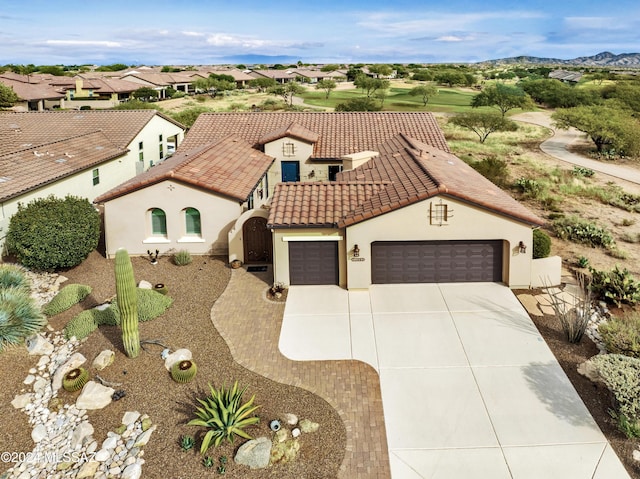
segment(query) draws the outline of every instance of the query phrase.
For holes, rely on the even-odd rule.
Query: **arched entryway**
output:
[[[244,222],[243,227],[244,263],[272,263],[272,236],[271,232],[267,227],[267,219],[262,217],[251,217]]]

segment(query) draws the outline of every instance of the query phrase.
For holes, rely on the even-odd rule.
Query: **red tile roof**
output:
[[[91,132],[100,131],[114,144],[122,149],[126,149],[142,129],[157,115],[183,128],[185,127],[170,118],[154,110],[86,110],[78,111],[7,112],[0,112],[0,156],[24,149],[27,146],[37,146],[51,143]]]
[[[6,86],[12,88],[13,90],[20,99],[25,101],[44,100],[42,99],[53,100],[60,99],[65,97],[64,93],[55,89],[54,87],[48,84],[35,82],[31,83],[25,82],[2,76],[0,78],[0,82]]]
[[[297,184],[283,183],[278,185],[273,197],[269,220],[270,227],[310,226],[327,225],[327,218],[334,218],[333,226],[342,228],[438,195],[451,197],[530,224],[540,225],[544,222],[529,210],[455,156],[426,144],[412,139],[401,133],[377,148],[380,154],[354,170],[342,172],[337,177],[339,184],[385,185],[366,197],[359,197],[357,202],[353,200],[343,203],[351,207],[346,212],[344,207],[334,213],[321,211],[322,207],[331,210],[333,206],[324,200],[322,188],[299,188]],[[304,198],[304,194],[311,194],[311,198]]]
[[[259,139],[259,144],[263,145],[270,142],[286,137],[292,137],[312,144],[318,141],[320,135],[299,124],[299,123],[294,122],[289,125],[272,132],[268,133]]]
[[[166,180],[176,180],[233,198],[239,201],[246,201],[274,160],[263,153],[254,149],[240,138],[231,135],[215,143],[187,152],[176,153],[170,158],[97,198],[95,203],[103,203],[132,192]]]
[[[104,162],[125,154],[127,150],[112,143],[104,133],[97,131],[79,135],[75,137],[37,146],[26,146],[19,150],[0,156],[0,201],[4,201],[82,171],[99,165]]]
[[[260,148],[260,140],[267,135],[273,135],[289,127],[294,123],[319,136],[314,148],[311,159],[339,159],[345,155],[367,150],[374,150],[379,145],[401,132],[444,151],[449,151],[445,138],[433,115],[428,112],[262,112],[246,112],[244,113],[204,113],[200,115],[190,130],[180,148],[185,151],[216,141],[230,134],[236,134],[256,148]]]

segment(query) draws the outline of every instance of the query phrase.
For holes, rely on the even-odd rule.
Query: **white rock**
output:
[[[151,435],[155,430],[157,427],[157,425],[153,425],[153,426],[146,430],[146,431],[139,435],[134,444],[134,447],[141,447],[147,444],[149,440]]]
[[[35,380],[36,379],[34,375],[33,374],[29,374],[25,379],[23,382],[23,384],[28,385],[32,384]]]
[[[39,443],[41,441],[47,436],[47,432],[46,427],[44,424],[37,424],[30,434],[32,438],[35,443]]]
[[[97,441],[93,440],[87,447],[86,449],[86,453],[89,454],[93,454],[97,449],[98,444]]]
[[[234,460],[236,463],[248,466],[252,469],[259,469],[266,468],[269,463],[271,449],[272,443],[267,437],[260,437],[259,438],[248,441],[241,445],[236,454]]]
[[[79,367],[86,362],[86,358],[81,354],[76,352],[63,364],[57,368],[53,377],[52,384],[52,388],[55,393],[61,388],[64,375],[69,371],[78,367]]]
[[[38,361],[37,366],[37,367],[40,371],[44,365],[45,367],[47,363],[48,364],[50,359],[49,356],[45,355],[42,355]]]
[[[118,441],[118,437],[116,436],[110,436],[105,439],[102,445],[102,449],[108,449],[112,450],[116,448]]]
[[[82,479],[87,478],[94,477],[100,463],[94,460],[90,460],[90,461],[82,465],[76,477],[78,479]]]
[[[48,381],[42,377],[37,377],[33,385],[33,389],[36,394],[40,394],[44,395],[46,389],[49,385]]]
[[[635,461],[639,461],[640,463],[640,450],[634,450],[632,456]]]
[[[79,409],[85,409],[89,410],[102,409],[112,402],[112,396],[115,391],[113,388],[107,387],[93,381],[89,381],[84,386],[76,402],[76,407]]]
[[[140,417],[140,413],[136,411],[128,411],[123,415],[122,424],[128,426],[136,421]]]
[[[95,307],[96,310],[100,311],[104,311],[111,307],[111,303],[104,303]]]
[[[33,394],[31,393],[27,393],[20,395],[16,395],[15,397],[11,403],[14,408],[19,409],[23,408],[33,400]]]
[[[183,360],[192,360],[192,352],[187,349],[179,349],[174,352],[168,355],[165,360],[165,368],[170,372],[172,366],[176,363]]]
[[[96,461],[103,462],[110,458],[111,456],[111,450],[103,449],[101,449],[94,455],[93,459]]]
[[[122,472],[121,479],[139,479],[142,474],[141,464],[135,463],[127,466]]]
[[[53,353],[54,347],[45,337],[40,334],[36,334],[26,339],[25,343],[29,354],[32,355],[47,355]]]
[[[104,350],[93,360],[92,366],[99,371],[104,369],[108,366],[112,364],[115,356],[115,352],[111,350]]]
[[[138,284],[138,288],[145,289],[153,289],[153,285],[149,282],[145,280],[141,280]]]
[[[295,428],[291,431],[292,433],[293,438],[296,438],[300,436],[301,434],[301,430],[299,428]]]
[[[78,425],[73,431],[71,439],[71,448],[76,449],[77,447],[82,445],[85,439],[93,434],[94,430],[93,426],[87,421],[80,422]]]
[[[284,416],[286,423],[292,426],[295,426],[298,422],[298,417],[294,414],[290,413],[286,413]]]

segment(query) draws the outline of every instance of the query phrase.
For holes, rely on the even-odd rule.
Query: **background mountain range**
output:
[[[546,58],[530,56],[520,56],[486,61],[480,63],[499,64],[515,64],[522,63],[545,64],[580,66],[617,67],[640,67],[640,53],[630,53],[614,54],[610,52],[602,52],[595,55],[586,57],[580,57],[572,59],[568,59]]]

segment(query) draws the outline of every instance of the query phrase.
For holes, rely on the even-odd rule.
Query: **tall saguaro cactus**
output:
[[[121,319],[122,336],[125,353],[131,358],[137,357],[139,353],[140,345],[138,326],[137,297],[136,286],[131,261],[127,251],[123,248],[116,250],[115,262],[116,296]]]

